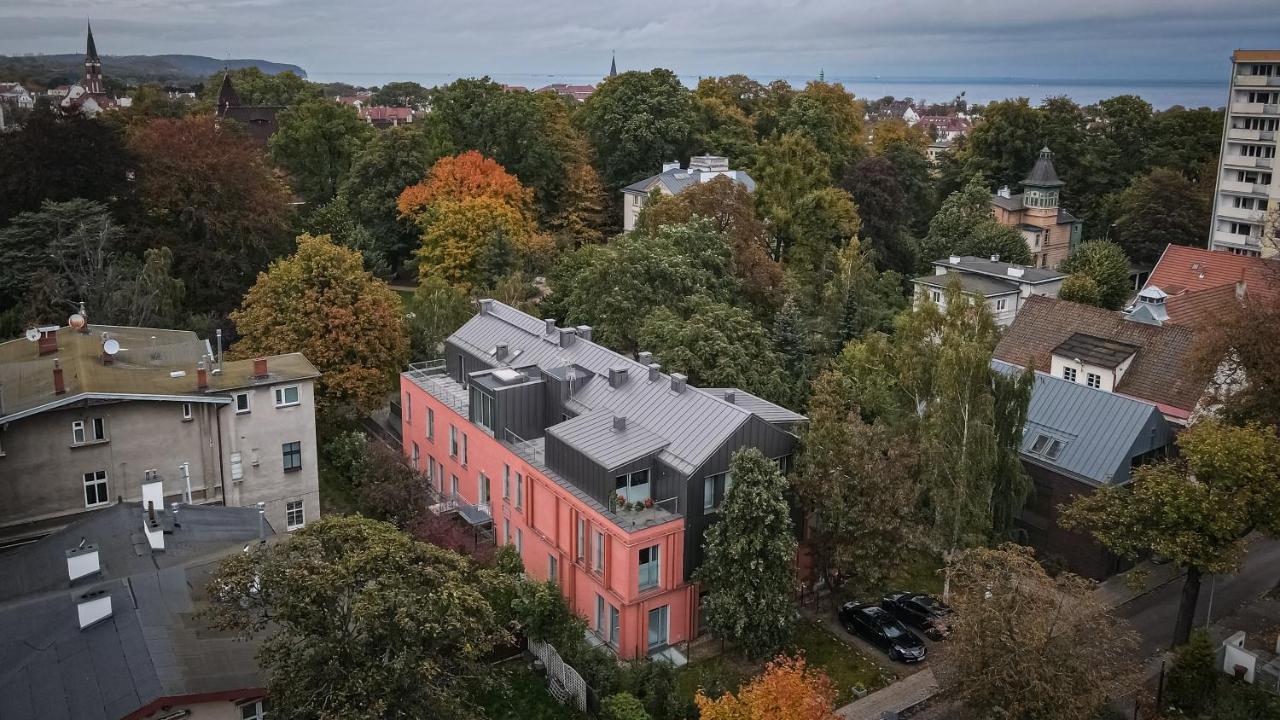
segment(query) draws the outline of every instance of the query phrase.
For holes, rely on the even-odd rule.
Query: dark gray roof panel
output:
[[[988,276],[1013,282],[1020,282],[1032,284],[1064,279],[1067,274],[1054,270],[1020,265],[973,256],[959,256],[954,264],[950,257],[938,259],[931,264],[935,266]],[[1018,276],[1010,275],[1010,270],[1022,273]]]
[[[1030,186],[1052,188],[1066,184],[1058,178],[1052,159],[1052,154],[1046,146],[1041,149],[1039,156],[1028,177],[1022,181],[1023,187]]]
[[[1054,355],[1079,360],[1089,364],[1111,369],[1118,367],[1137,352],[1140,347],[1132,344],[1110,339],[1097,337],[1083,333],[1074,333],[1052,351]]]
[[[723,175],[741,184],[749,191],[756,190],[756,182],[745,170],[715,171],[691,170],[678,168],[666,171],[624,187],[622,192],[641,193],[648,193],[659,183],[673,195],[678,194],[687,188]]]
[[[962,289],[965,293],[987,297],[1016,294],[1019,292],[1017,285],[1012,282],[969,273],[949,272],[941,275],[926,275],[914,278],[913,282],[940,289],[946,289],[952,281],[958,279]]]
[[[727,393],[734,392],[734,404],[748,410],[766,422],[773,424],[789,424],[802,422],[806,420],[805,416],[751,394],[738,388],[701,388],[706,392],[724,400]]]
[[[621,431],[615,427],[615,418],[619,416],[607,410],[599,410],[572,418],[547,429],[547,433],[559,439],[579,451],[604,468],[611,470],[632,461],[654,454],[670,444],[669,440],[628,419]]]

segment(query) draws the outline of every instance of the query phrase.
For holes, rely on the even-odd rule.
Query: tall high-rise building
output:
[[[1277,253],[1277,226],[1280,222],[1280,184],[1275,178],[1277,134],[1280,129],[1280,50],[1237,50],[1233,53],[1230,84],[1214,199],[1214,210],[1208,246],[1213,250],[1224,250],[1239,254],[1272,256]]]

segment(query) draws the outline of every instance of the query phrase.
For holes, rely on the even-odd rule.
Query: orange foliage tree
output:
[[[364,270],[361,254],[332,242],[328,236],[301,235],[296,254],[273,262],[268,271],[260,274],[238,310],[230,314],[242,338],[230,350],[233,357],[244,358],[300,351],[322,374],[317,383],[317,406],[323,414],[354,408],[365,412],[378,407],[408,358],[408,339],[401,302],[387,284]]]
[[[824,672],[807,667],[804,658],[780,656],[768,664],[763,672],[741,688],[737,694],[727,693],[717,699],[708,698],[700,689],[695,698],[701,720],[836,720],[834,704],[837,693],[833,682]]]
[[[423,182],[404,189],[397,203],[401,214],[417,223],[422,230],[421,246],[418,252],[420,278],[436,275],[465,290],[480,287],[491,287],[500,279],[524,265],[531,269],[544,265],[554,248],[553,240],[539,231],[532,209],[532,193],[499,164],[474,150],[442,159],[431,168]]]

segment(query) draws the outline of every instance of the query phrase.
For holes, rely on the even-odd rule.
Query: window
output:
[[[92,439],[95,441],[103,441],[106,439],[105,426],[105,420],[102,418],[94,418],[92,421]]]
[[[548,580],[554,583],[558,583],[558,558],[553,554],[548,554]]]
[[[411,394],[406,391],[404,395],[404,414],[405,422],[410,423],[412,422],[412,407]]]
[[[236,414],[244,414],[250,412],[250,402],[249,393],[245,392],[234,394],[234,402]]]
[[[510,519],[504,519],[503,528],[503,544],[507,545],[511,544],[511,536],[512,538],[510,523]]]
[[[616,477],[615,482],[616,494],[623,497],[628,502],[637,502],[650,498],[649,471],[647,468]]]
[[[516,528],[516,540],[515,545],[517,552],[522,552],[522,528]]]
[[[305,524],[304,509],[304,505],[302,500],[293,500],[286,503],[286,528],[290,531],[300,528]]]
[[[603,597],[597,593],[595,620],[594,624],[596,631],[602,635],[606,634],[606,627],[605,623],[606,617],[606,604]]]
[[[429,441],[434,441],[434,410],[428,406],[427,411],[427,425],[426,436]]]
[[[792,454],[786,454],[772,459],[782,474],[786,475],[792,470]]]
[[[1038,453],[1042,452],[1043,448],[1048,444],[1049,440],[1048,436],[1041,434],[1036,437],[1030,450],[1033,453]]]
[[[509,465],[504,464],[503,489],[503,500],[510,500],[510,491],[511,471]]]
[[[660,547],[656,545],[639,550],[639,589],[643,590],[657,586],[659,581],[660,553]]]
[[[462,435],[462,465],[464,466],[468,465],[468,437],[464,432]]]
[[[432,455],[428,454],[428,461],[427,468],[428,480],[431,485],[435,486],[436,480],[436,463]]]
[[[283,462],[283,468],[285,472],[295,471],[300,470],[302,466],[301,449],[301,442],[292,442],[282,444]]]
[[[419,446],[415,441],[412,444],[412,459],[411,457],[412,466],[415,471],[419,469],[420,461],[420,450]]]
[[[575,557],[580,562],[585,559],[586,525],[586,520],[580,516],[577,520],[577,527],[575,551]]]
[[[269,707],[266,699],[263,699],[244,704],[240,706],[241,716],[241,720],[266,720],[268,717],[267,711]]]
[[[457,458],[458,456],[458,439],[456,427],[451,424],[450,427],[449,439],[450,457]]]
[[[1003,298],[996,299],[996,311],[1001,312],[1006,310],[1007,306],[1007,299]]]
[[[72,421],[73,444],[84,444],[86,440],[85,425],[83,421]]]
[[[523,504],[523,475],[517,471],[515,478],[516,478],[516,485],[515,506],[517,509],[521,509]]]
[[[298,386],[286,386],[274,388],[275,407],[285,407],[299,404],[299,390]]]
[[[704,491],[703,510],[708,511],[714,511],[722,505],[732,484],[731,473],[725,472],[709,476],[704,478]]]
[[[666,646],[668,641],[668,606],[665,605],[648,611],[648,649],[652,651],[660,649]]]
[[[239,451],[230,453],[230,465],[231,479],[234,481],[238,481],[243,479],[242,455]]]
[[[609,605],[609,626],[607,640],[610,644],[616,647],[619,641],[620,631],[620,614],[617,606]]]
[[[191,403],[187,402],[181,403],[182,419],[184,421],[189,421],[193,419],[193,412]]]
[[[94,507],[106,504],[109,500],[107,484],[107,472],[102,470],[85,473],[83,477],[86,507]]]
[[[1091,388],[1101,388],[1101,379],[1100,375],[1093,373],[1087,373],[1087,385]]]
[[[455,498],[459,497],[460,493],[460,484],[458,476],[454,473],[451,477],[451,495]]]
[[[1057,459],[1064,445],[1061,441],[1055,439],[1050,442],[1049,446],[1045,451],[1045,456],[1050,459]]]
[[[1063,367],[1063,379],[1064,379],[1073,383],[1077,381],[1077,369],[1069,367]]]
[[[491,502],[490,480],[484,473],[480,473],[479,478],[480,504],[487,508]]]
[[[494,427],[495,413],[495,398],[477,390],[476,397],[475,411],[472,419],[480,426],[492,432]]]
[[[593,571],[599,574],[603,574],[605,562],[605,538],[604,533],[596,530],[594,538],[594,551],[592,567]]]
[[[933,290],[930,294],[932,302],[936,304],[941,303],[942,297],[941,292],[937,290]]]

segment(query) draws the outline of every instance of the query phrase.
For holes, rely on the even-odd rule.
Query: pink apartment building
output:
[[[441,497],[441,511],[456,511],[475,526],[492,524],[497,541],[517,547],[530,577],[558,582],[574,610],[586,618],[595,638],[624,658],[653,655],[684,662],[676,647],[698,633],[699,589],[689,580],[701,559],[703,531],[713,522],[733,479],[728,471],[733,451],[755,446],[788,468],[802,416],[737,389],[696,389],[680,374],[666,374],[647,352],[635,360],[591,342],[591,327],[562,328],[492,300],[481,300],[479,312],[446,341],[444,361],[413,366],[401,376],[403,448],[408,458],[428,474]]]

